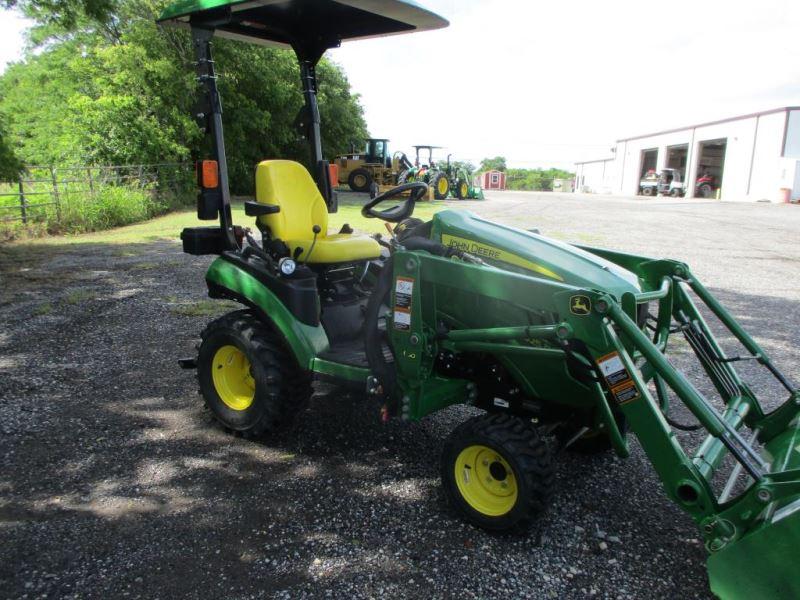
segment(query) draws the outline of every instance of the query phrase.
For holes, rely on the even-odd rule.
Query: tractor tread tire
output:
[[[457,199],[462,200],[467,199],[469,195],[469,185],[462,180],[458,180],[456,186],[456,195]],[[462,184],[466,185],[466,191],[462,190]]]
[[[300,368],[280,337],[250,310],[239,310],[224,315],[208,324],[201,334],[201,343],[199,348],[197,376],[206,408],[225,430],[249,438],[259,437],[289,425],[306,407],[313,393],[310,375]],[[238,340],[245,346],[243,350],[253,366],[258,365],[253,374],[256,384],[256,396],[252,406],[253,416],[244,422],[235,423],[228,417],[237,415],[225,407],[218,398],[206,366],[222,344],[215,342],[218,337],[227,342]]]
[[[433,190],[434,198],[438,200],[446,199],[450,190],[450,186],[446,176],[444,172],[438,171],[434,171],[430,176],[428,180],[429,181],[429,185]],[[440,193],[438,187],[438,182],[443,179],[448,182],[448,190],[443,194]]]
[[[352,191],[361,193],[370,191],[371,184],[373,183],[373,175],[369,170],[360,167],[353,170],[348,177],[348,185]],[[355,178],[359,175],[364,175],[366,179],[366,184],[362,187],[357,186],[355,183]]]
[[[460,516],[474,525],[495,532],[526,531],[539,515],[546,510],[553,493],[555,478],[553,455],[550,445],[531,424],[516,417],[503,413],[476,416],[457,427],[447,439],[442,452],[441,471],[443,486],[451,505]],[[504,515],[497,517],[486,516],[470,507],[463,498],[455,481],[454,464],[459,452],[473,443],[495,448],[513,468],[518,488],[518,500],[512,509]]]

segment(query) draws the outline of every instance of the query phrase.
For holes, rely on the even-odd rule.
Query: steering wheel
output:
[[[412,182],[395,187],[380,195],[379,195],[363,206],[361,212],[362,216],[369,218],[378,218],[388,222],[396,223],[408,218],[413,214],[415,203],[423,197],[428,192],[428,185],[423,182]],[[374,210],[377,205],[399,195],[407,191],[410,191],[408,198],[404,199],[401,203],[384,210]]]

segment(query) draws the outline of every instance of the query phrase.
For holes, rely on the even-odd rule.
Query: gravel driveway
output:
[[[177,244],[166,242],[132,246],[72,245],[0,249],[0,597],[174,598],[356,597],[429,598],[708,598],[703,547],[693,522],[666,499],[654,472],[635,441],[631,458],[561,456],[555,502],[548,513],[528,536],[493,536],[461,523],[448,511],[438,481],[438,455],[442,438],[466,416],[467,408],[452,409],[414,424],[394,422],[381,426],[373,401],[342,389],[322,385],[293,430],[259,443],[225,435],[201,409],[193,373],[177,369],[176,358],[191,355],[203,324],[228,308],[206,301],[203,272],[210,259],[185,256]],[[797,350],[800,337],[800,206],[679,201],[505,192],[492,194],[488,201],[459,204],[502,222],[539,229],[562,239],[689,261],[703,281],[739,316],[789,374],[800,380]],[[755,370],[751,375],[759,391],[766,380]]]

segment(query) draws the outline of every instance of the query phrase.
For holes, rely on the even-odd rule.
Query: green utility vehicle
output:
[[[446,442],[441,460],[442,484],[456,512],[471,523],[496,532],[525,527],[546,508],[554,487],[553,436],[564,446],[589,452],[610,448],[624,458],[629,452],[627,435],[635,435],[664,485],[665,494],[697,522],[707,549],[711,589],[722,598],[800,598],[800,579],[791,559],[800,542],[800,392],[684,263],[566,244],[544,236],[488,221],[468,212],[443,210],[426,223],[412,217],[416,201],[427,191],[425,182],[407,183],[369,200],[362,214],[396,224],[389,239],[354,234],[350,228],[328,232],[328,214],[337,208],[320,142],[315,67],[324,52],[345,40],[441,28],[448,22],[412,2],[397,0],[183,0],[164,11],[162,22],[190,27],[214,155],[199,165],[198,217],[219,220],[219,226],[184,229],[181,235],[186,253],[218,255],[205,274],[210,297],[237,300],[244,307],[207,325],[197,355],[181,365],[196,368],[202,395],[220,424],[247,436],[268,434],[300,412],[311,394],[310,380],[317,376],[362,386],[385,417],[416,420],[454,403],[470,404],[484,411],[455,429]],[[256,168],[256,199],[244,205],[262,239],[232,223],[220,103],[210,45],[213,35],[293,48],[298,58],[309,127],[311,173],[296,161],[266,160]],[[748,358],[765,367],[785,390],[789,399],[769,413],[733,367]],[[714,403],[673,366],[666,354],[675,335],[683,336],[720,398]],[[686,449],[676,436],[675,402],[684,405],[708,435],[698,449]],[[747,351],[742,356],[725,353],[705,320],[709,315]],[[726,456],[734,466],[727,479],[718,477]],[[618,502],[627,502],[622,478]]]

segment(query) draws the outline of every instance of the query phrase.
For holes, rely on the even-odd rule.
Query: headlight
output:
[[[282,274],[286,276],[290,276],[295,272],[296,268],[296,264],[293,259],[288,257],[280,258],[279,265],[279,269]]]

